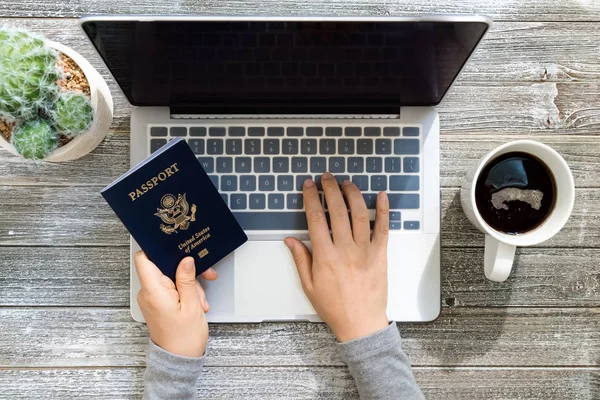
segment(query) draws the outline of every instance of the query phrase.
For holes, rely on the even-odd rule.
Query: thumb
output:
[[[199,295],[196,288],[195,267],[194,259],[191,257],[185,257],[180,263],[176,271],[175,283],[182,304],[191,304],[199,301]]]
[[[306,246],[302,242],[295,238],[291,237],[287,237],[284,242],[291,252],[298,271],[298,272],[304,291],[312,290],[312,257],[310,252]]]

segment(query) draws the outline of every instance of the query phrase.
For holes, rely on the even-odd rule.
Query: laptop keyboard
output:
[[[307,227],[301,190],[305,179],[314,179],[321,193],[321,200],[327,214],[327,206],[320,181],[321,174],[327,171],[333,173],[339,183],[347,179],[355,183],[361,191],[369,209],[374,210],[378,191],[387,191],[390,204],[390,230],[417,231],[421,229],[422,179],[421,135],[420,128],[415,126],[285,126],[212,126],[208,125],[188,126],[149,126],[150,152],[154,152],[172,138],[184,137],[243,228],[248,231],[306,231]]]

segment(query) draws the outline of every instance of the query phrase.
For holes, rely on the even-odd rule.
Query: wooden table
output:
[[[145,326],[132,321],[129,314],[129,235],[99,195],[99,190],[128,169],[130,107],[77,26],[77,16],[93,13],[323,15],[417,15],[424,13],[483,13],[495,18],[495,26],[439,109],[442,129],[443,275],[443,313],[434,324],[399,325],[419,383],[430,399],[600,399],[600,0],[438,0],[381,0],[226,1],[4,0],[0,4],[0,22],[29,28],[80,51],[108,79],[117,106],[113,126],[105,141],[91,154],[77,161],[61,164],[32,163],[0,151],[0,398],[139,398],[148,336]],[[575,209],[563,232],[540,246],[518,250],[515,271],[504,284],[487,282],[482,274],[483,236],[468,223],[461,209],[458,188],[466,169],[498,144],[519,138],[529,138],[545,142],[559,151],[571,166],[577,187]],[[208,361],[198,389],[201,398],[262,399],[297,398],[357,398],[352,377],[336,356],[334,338],[323,324],[270,323],[238,325],[211,325]]]

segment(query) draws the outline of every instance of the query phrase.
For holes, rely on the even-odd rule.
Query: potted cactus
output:
[[[111,124],[113,112],[113,102],[108,86],[99,73],[80,55],[71,49],[21,29],[0,27],[0,146],[14,153],[30,159],[41,159],[47,161],[66,161],[80,157],[92,151],[104,138]]]

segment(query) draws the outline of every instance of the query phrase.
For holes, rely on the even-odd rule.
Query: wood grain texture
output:
[[[590,367],[597,366],[600,349],[600,321],[598,308],[462,308],[444,308],[441,317],[431,324],[404,324],[400,326],[404,348],[414,366],[521,366]],[[145,325],[131,321],[128,309],[104,308],[14,308],[0,308],[0,368],[117,366],[124,367],[143,366],[148,337]],[[267,323],[263,324],[211,324],[207,366],[344,366],[338,356],[335,339],[324,324],[296,323]]]
[[[229,0],[225,2],[215,1],[187,0],[169,4],[156,0],[145,0],[132,3],[113,0],[101,2],[86,0],[71,2],[64,0],[8,0],[0,4],[0,16],[33,17],[76,17],[86,14],[192,14],[215,15],[238,15],[242,14],[255,15],[341,15],[352,16],[357,15],[374,16],[438,14],[443,13],[455,14],[472,13],[488,15],[498,20],[553,21],[600,21],[600,5],[592,0],[553,0],[521,2],[516,0],[468,0],[457,3],[450,0],[445,0],[433,3],[423,0],[378,1],[354,0],[350,1],[332,0],[324,3],[317,0],[309,0],[301,2],[288,2],[276,0],[251,1],[245,0]]]
[[[2,210],[2,226],[0,230],[0,246],[129,246],[129,235],[112,211],[102,198],[97,187],[70,186],[0,186],[0,206]],[[597,205],[600,200],[600,189],[578,189],[576,192],[574,209],[570,219],[558,235],[537,247],[600,247],[600,209]],[[445,247],[483,247],[483,235],[471,225],[464,214],[460,202],[459,190],[455,188],[441,189],[442,205],[442,242]]]
[[[414,372],[417,380],[427,398],[449,400],[470,398],[495,400],[522,399],[535,399],[546,400],[550,398],[578,400],[593,399],[600,385],[599,369],[552,369],[542,368],[506,370],[501,368],[453,369],[427,368],[415,368]],[[198,399],[205,399],[312,399],[316,398],[339,399],[359,399],[353,380],[345,367],[206,367],[203,372],[198,383]],[[0,370],[0,399],[12,400],[16,398],[67,398],[71,399],[88,398],[112,400],[138,398],[142,395],[143,368],[123,368],[113,369],[93,368],[89,369],[34,369]]]
[[[442,133],[481,133],[496,132],[506,134],[521,134],[525,133],[542,135],[551,133],[584,134],[597,133],[600,129],[600,68],[597,55],[600,50],[600,29],[593,23],[570,23],[498,23],[469,63],[455,86],[437,109],[440,113]],[[68,45],[86,57],[108,81],[115,101],[115,115],[112,127],[119,131],[127,131],[132,108],[123,96],[90,44],[85,41],[76,20],[0,19],[0,24],[8,24],[25,27],[43,33],[53,40]]]
[[[488,152],[508,141],[529,138],[540,141],[554,148],[564,157],[571,168],[577,188],[600,188],[600,146],[597,138],[563,135],[547,136],[519,137],[488,134],[482,135],[441,135],[441,161],[440,170],[442,187],[459,187],[467,171],[475,165]],[[96,150],[81,159],[59,164],[35,162],[11,155],[6,152],[0,152],[0,185],[42,185],[93,186],[104,187],[129,169],[129,137],[113,131]]]
[[[443,306],[529,307],[533,306],[564,307],[600,307],[600,276],[597,266],[600,253],[598,249],[575,248],[571,249],[527,248],[518,249],[514,268],[508,280],[503,283],[489,282],[483,276],[483,248],[444,248],[442,254]],[[5,247],[0,250],[0,306],[89,306],[129,307],[129,249],[125,247]]]

